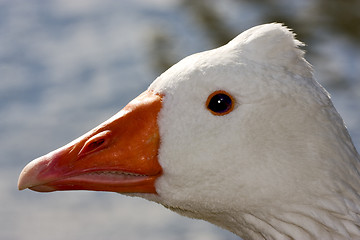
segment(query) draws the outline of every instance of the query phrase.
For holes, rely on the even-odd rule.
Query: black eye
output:
[[[226,92],[221,90],[217,91],[216,91],[210,95],[209,96],[206,103],[207,108],[215,115],[223,115],[227,114],[232,111],[234,106],[234,102],[232,96]]]

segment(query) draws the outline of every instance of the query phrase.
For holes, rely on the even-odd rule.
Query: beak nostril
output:
[[[87,146],[87,150],[91,151],[94,150],[102,145],[105,141],[104,139],[100,139],[96,140],[92,142]]]
[[[91,153],[98,151],[102,149],[106,146],[109,141],[109,137],[110,131],[105,131],[96,135],[91,138],[85,143],[83,147],[78,154],[79,156],[83,156],[88,154]]]

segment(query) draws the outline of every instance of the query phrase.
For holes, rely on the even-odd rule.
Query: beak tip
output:
[[[21,191],[25,189],[22,185],[21,187],[18,183],[18,190]]]
[[[18,190],[23,190],[27,188],[30,188],[38,183],[38,181],[37,177],[41,168],[38,163],[41,162],[42,158],[39,158],[32,161],[25,166],[21,172],[18,179]]]
[[[26,167],[25,167],[20,174],[19,178],[18,179],[18,190],[20,190],[20,191],[25,189],[28,188],[27,179],[28,177],[25,176],[27,175],[25,169],[26,171]]]

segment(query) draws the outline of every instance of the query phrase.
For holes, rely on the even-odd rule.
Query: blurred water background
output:
[[[360,148],[360,0],[305,0],[301,1],[269,0],[264,1],[252,0],[195,1],[187,0],[75,0],[0,0],[0,240],[41,240],[112,239],[221,240],[239,239],[234,235],[205,222],[181,217],[158,205],[141,199],[126,197],[115,193],[79,192],[66,192],[46,194],[17,190],[17,178],[23,166],[31,160],[63,145],[86,132],[111,116],[119,110],[129,101],[143,91],[165,69],[187,55],[222,45],[241,32],[255,25],[270,22],[283,22],[297,33],[300,40],[306,42],[307,59],[313,64],[316,77],[330,92],[336,107],[343,117],[358,149]]]

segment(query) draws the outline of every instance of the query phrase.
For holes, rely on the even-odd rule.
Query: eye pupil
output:
[[[213,114],[218,115],[224,115],[230,112],[233,108],[233,100],[231,96],[227,93],[223,91],[217,91],[210,95],[207,102],[207,107]]]

